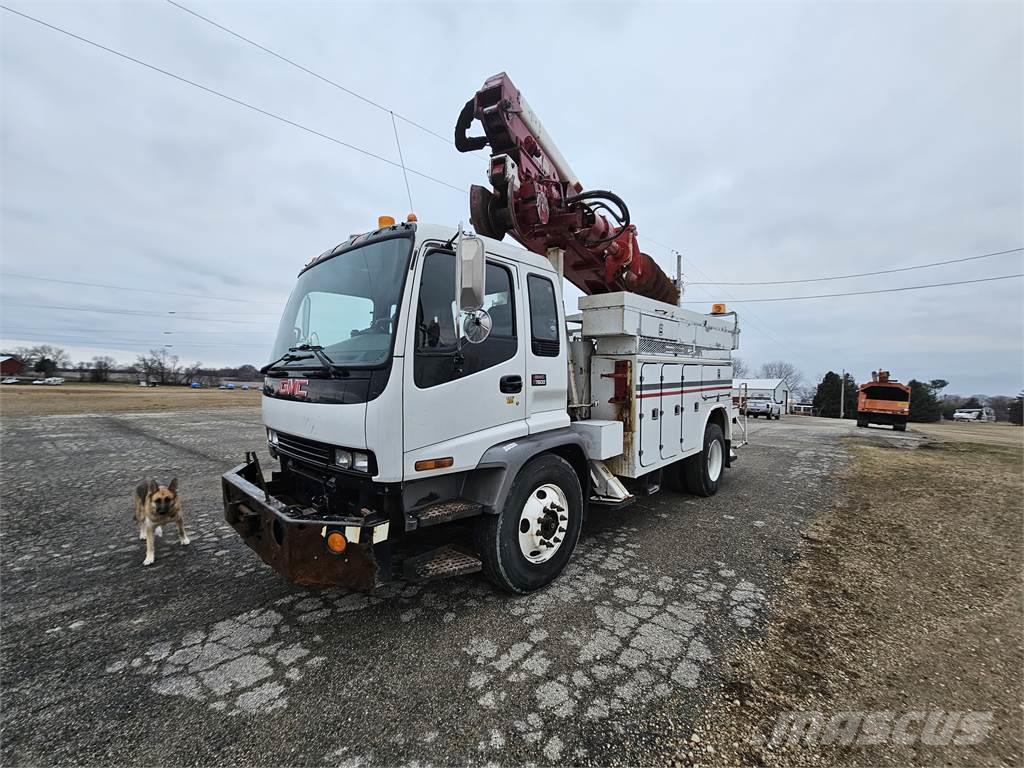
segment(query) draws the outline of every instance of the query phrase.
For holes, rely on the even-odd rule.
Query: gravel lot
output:
[[[708,695],[719,688],[722,659],[752,639],[788,571],[804,524],[834,503],[837,473],[847,459],[839,440],[853,425],[806,418],[752,424],[752,439],[712,500],[662,493],[621,512],[592,514],[572,565],[554,587],[525,598],[506,597],[475,576],[422,586],[399,583],[373,595],[294,588],[263,565],[222,521],[219,475],[264,440],[257,409],[5,418],[2,424],[2,647],[4,764],[305,764],[488,763],[656,764],[671,759]],[[191,546],[179,547],[172,532],[158,540],[156,565],[142,568],[143,550],[131,522],[130,494],[137,481],[151,475],[164,482],[180,476]],[[872,430],[872,440],[913,440],[917,436]]]

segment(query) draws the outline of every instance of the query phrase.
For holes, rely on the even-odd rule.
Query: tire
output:
[[[894,431],[906,432],[906,424],[897,424],[893,426]]]
[[[856,424],[858,428],[863,428],[867,427],[868,422],[860,419],[858,419]]]
[[[705,430],[703,445],[701,452],[685,460],[684,473],[686,485],[690,493],[698,496],[709,497],[717,492],[724,471],[726,446],[721,428],[716,424],[709,423]]]
[[[517,475],[498,514],[482,516],[478,521],[475,533],[476,545],[486,577],[499,588],[514,593],[525,594],[542,588],[554,581],[566,566],[577,544],[582,526],[583,498],[579,479],[569,463],[555,454],[544,454],[527,463]],[[549,543],[558,537],[560,523],[565,529],[554,547],[546,547],[536,543],[543,532],[543,539]],[[559,492],[566,503],[559,504]],[[524,523],[528,529],[521,534],[521,527]],[[563,507],[563,513],[553,507]]]

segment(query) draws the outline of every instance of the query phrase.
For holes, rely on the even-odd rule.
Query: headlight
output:
[[[352,469],[365,473],[369,471],[368,455],[365,453],[357,452],[353,452],[352,457]]]
[[[353,456],[350,451],[342,449],[337,449],[335,452],[335,464],[343,469],[350,469],[353,464]]]
[[[278,444],[278,436],[275,430],[267,429],[267,440],[269,444],[276,447]]]

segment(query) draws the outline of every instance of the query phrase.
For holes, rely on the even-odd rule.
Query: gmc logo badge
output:
[[[297,398],[304,398],[308,395],[305,387],[309,384],[309,379],[282,379],[278,389],[278,394],[284,396],[291,396]]]

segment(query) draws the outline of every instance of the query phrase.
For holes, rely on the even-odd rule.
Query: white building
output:
[[[789,406],[790,394],[788,387],[783,379],[734,379],[732,392],[734,399],[744,396],[751,399],[769,399],[781,405],[784,413],[790,412]]]

